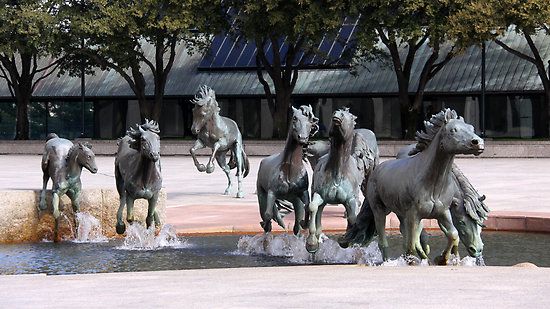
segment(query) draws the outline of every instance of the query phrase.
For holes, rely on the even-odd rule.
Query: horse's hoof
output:
[[[207,169],[205,165],[201,164],[200,163],[197,167],[198,171],[201,172],[207,171],[205,170]]]
[[[120,224],[122,225],[117,224],[116,226],[116,230],[117,234],[121,235],[125,233],[126,228],[125,224]]]
[[[207,165],[206,169],[206,173],[210,174],[211,173],[214,171],[215,166],[213,164],[211,165]]]
[[[306,242],[306,250],[310,253],[314,253],[318,251],[319,247],[319,243],[317,239],[313,237],[308,237],[307,241]]]
[[[350,242],[346,240],[342,237],[341,236],[338,240],[338,243],[341,248],[345,248],[344,249],[349,247],[350,243]]]
[[[262,221],[261,220],[260,224],[263,229],[265,233],[267,233],[271,232],[272,228],[271,221],[266,222]]]
[[[244,198],[244,193],[240,191],[239,191],[236,196],[236,198]]]
[[[223,194],[224,195],[229,195],[230,193],[230,189],[226,189]]]
[[[39,203],[39,210],[46,210],[47,208],[47,207],[46,203]]]
[[[434,258],[434,263],[437,265],[443,266],[448,265],[448,260],[443,257],[444,256],[439,255]]]

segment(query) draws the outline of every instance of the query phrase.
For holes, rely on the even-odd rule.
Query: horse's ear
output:
[[[447,122],[452,119],[457,119],[458,117],[457,112],[453,110],[448,108],[445,110],[444,119],[445,123],[449,123]]]

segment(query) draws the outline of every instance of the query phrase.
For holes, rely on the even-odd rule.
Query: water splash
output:
[[[72,242],[81,243],[91,243],[106,242],[109,240],[102,234],[102,230],[100,221],[92,215],[84,212],[78,212],[75,217],[77,224],[77,230],[75,238]]]
[[[282,234],[276,235],[269,233],[252,236],[243,236],[239,238],[235,254],[250,255],[265,255],[289,258],[291,262],[299,264],[322,263],[357,264],[372,266],[378,265],[390,267],[419,266],[428,266],[432,264],[428,259],[420,259],[414,256],[401,256],[395,259],[390,259],[383,262],[382,255],[375,240],[366,247],[361,247],[356,245],[348,248],[341,248],[336,241],[321,234],[319,250],[313,255],[308,252],[305,248],[306,237],[302,235],[296,236],[289,234]],[[449,265],[454,266],[484,266],[483,258],[474,258],[467,256],[461,259],[457,256],[451,255]]]
[[[58,218],[58,224],[57,229],[58,227],[58,233],[61,233],[63,241],[71,240],[71,238],[75,235],[75,231],[73,226],[73,222],[68,217],[65,213],[61,212],[59,217]],[[62,230],[61,226],[61,222],[62,218],[65,221],[69,229],[70,233],[63,233]]]
[[[366,247],[353,246],[345,249],[341,248],[337,242],[323,235],[321,237],[320,246],[318,252],[314,255],[310,254],[305,248],[306,237],[302,236],[296,236],[288,234],[275,235],[269,233],[252,236],[242,236],[239,240],[237,246],[237,254],[252,255],[265,255],[283,257],[289,257],[291,262],[300,264],[315,263],[352,263],[374,265],[381,263],[382,259],[381,254],[375,242]]]
[[[155,236],[155,227],[151,226],[148,230],[145,226],[137,223],[129,225],[126,231],[126,236],[122,246],[117,247],[117,249],[128,250],[157,250],[165,247],[180,248],[184,248],[189,246],[186,240],[180,240],[177,236],[175,228],[168,224],[164,225],[157,236]]]

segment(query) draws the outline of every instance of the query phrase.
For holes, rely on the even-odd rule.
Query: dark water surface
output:
[[[240,236],[213,236],[209,237],[187,237],[186,245],[178,248],[169,247],[156,250],[123,250],[119,248],[122,244],[121,239],[102,243],[75,243],[71,242],[53,243],[41,243],[10,245],[0,245],[0,274],[31,274],[36,273],[59,274],[165,270],[277,266],[298,264],[285,257],[278,257],[262,255],[237,254],[237,243]],[[512,265],[522,262],[531,262],[539,266],[550,267],[550,234],[540,234],[498,232],[483,232],[483,239],[485,244],[484,257],[485,264],[489,266],[504,265]],[[429,239],[432,250],[431,257],[440,252],[446,241],[440,234],[436,234]],[[402,240],[398,235],[390,237],[390,256],[397,257],[401,254]],[[461,244],[461,255],[466,256]]]

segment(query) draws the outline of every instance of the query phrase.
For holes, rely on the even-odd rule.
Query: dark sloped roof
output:
[[[356,75],[352,75],[348,70],[335,68],[329,69],[311,69],[301,71],[294,93],[300,95],[328,95],[332,94],[347,95],[385,95],[398,93],[396,79],[391,67],[385,66],[378,62],[372,62],[363,67],[359,68]],[[201,71],[197,69],[203,57],[199,54],[188,55],[184,47],[180,44],[173,68],[168,78],[165,95],[170,96],[191,96],[195,94],[200,85],[206,84],[213,88],[219,96],[255,96],[264,94],[262,85],[258,81],[256,71]],[[517,57],[506,51],[493,42],[488,42],[486,56],[486,91],[491,92],[509,92],[542,91],[543,87],[534,65]],[[481,72],[481,49],[477,46],[472,46],[449,62],[427,85],[425,93],[471,93],[480,92]],[[102,71],[98,69],[95,75],[86,76],[86,97],[130,97],[135,96],[124,79],[113,71]],[[34,92],[34,97],[78,97],[80,93],[80,78],[65,75],[58,77],[54,74],[39,83]],[[514,32],[508,32],[501,40],[529,55],[531,54],[524,37]],[[542,58],[546,60],[550,59],[550,36],[540,33],[533,37],[535,44],[539,46]],[[427,58],[429,50],[426,44],[420,50],[420,55],[413,66],[413,78],[409,89],[412,93],[417,86],[420,69],[419,63]],[[4,80],[0,80],[0,97],[6,98],[10,95]],[[146,91],[148,95],[153,95],[152,74],[148,72],[144,75],[149,82]],[[153,50],[151,46],[144,46],[152,54]]]

